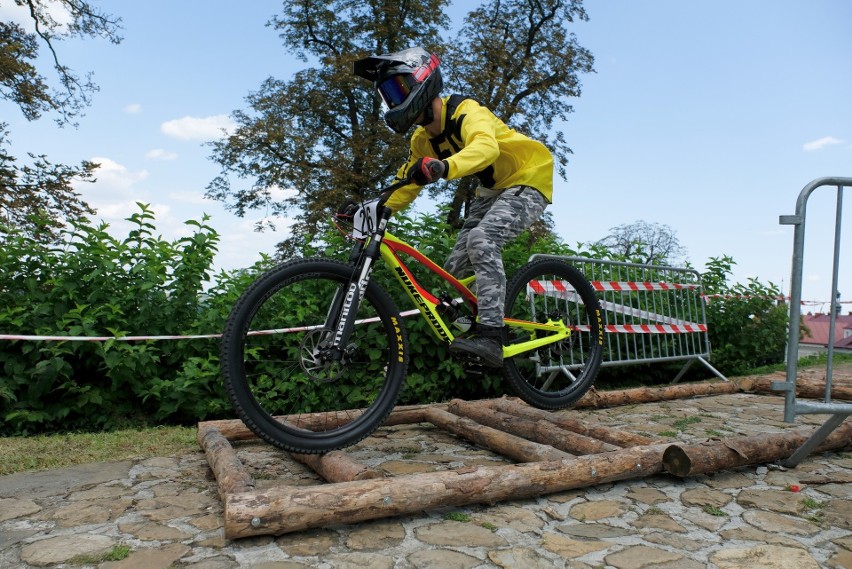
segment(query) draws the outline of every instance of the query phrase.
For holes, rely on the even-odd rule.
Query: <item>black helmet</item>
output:
[[[420,47],[416,47],[394,53],[367,57],[354,62],[354,73],[359,76],[371,80],[389,109],[384,116],[386,123],[397,133],[405,133],[414,123],[416,119],[422,112],[427,111],[427,118],[431,123],[431,101],[440,94],[443,84],[439,67],[439,58]]]

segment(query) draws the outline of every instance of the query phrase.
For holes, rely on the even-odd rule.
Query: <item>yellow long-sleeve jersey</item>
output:
[[[529,186],[538,190],[548,201],[552,203],[553,181],[553,158],[549,150],[541,143],[511,129],[488,109],[474,100],[455,95],[443,98],[441,117],[442,133],[432,138],[424,127],[418,127],[411,138],[409,155],[406,162],[398,171],[396,179],[402,180],[411,167],[422,157],[430,157],[445,160],[449,166],[446,179],[454,179],[473,174],[478,177],[481,185],[489,189],[500,190],[519,185]],[[418,195],[422,187],[412,183],[397,190],[385,204],[395,212],[408,206]],[[448,108],[451,115],[447,116]]]

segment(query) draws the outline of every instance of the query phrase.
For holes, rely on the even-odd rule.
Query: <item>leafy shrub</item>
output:
[[[142,335],[208,335],[222,331],[227,316],[238,297],[259,273],[273,265],[268,258],[244,270],[210,274],[219,235],[203,221],[187,221],[194,233],[170,243],[155,235],[154,217],[147,205],[139,204],[140,211],[129,218],[134,227],[123,241],[109,236],[104,225],[77,224],[63,232],[61,242],[47,245],[20,233],[0,231],[0,332],[9,334],[120,337]],[[185,423],[234,415],[220,382],[217,342],[215,338],[156,341],[4,341],[0,353],[0,436],[61,430],[114,428],[133,423]],[[736,295],[731,300],[714,300],[706,306],[715,366],[728,376],[783,360],[787,313],[771,299],[780,295],[777,286],[751,281],[729,287],[732,258],[712,259],[702,277],[708,294]],[[423,318],[406,319],[410,342],[410,369],[400,403],[426,403],[456,397],[473,399],[501,396],[506,390],[500,372],[489,371],[482,375],[468,374],[435,337]],[[444,221],[444,211],[414,216],[396,215],[390,230],[441,265],[455,243],[455,233]],[[535,253],[612,258],[603,247],[566,246],[553,232],[526,233],[506,246],[503,257],[507,275],[511,275]],[[346,260],[352,243],[330,226],[318,238],[303,246],[302,256],[325,256]],[[372,277],[391,294],[400,310],[412,309],[411,302],[388,270],[378,267]],[[600,384],[608,386],[637,375],[637,365],[602,369]],[[438,296],[447,285],[413,261],[409,265],[420,282]],[[671,364],[641,366],[643,380],[670,379]],[[328,402],[315,401],[314,406],[322,409]]]
[[[733,259],[727,256],[711,258],[702,277],[706,295],[720,295],[707,301],[706,310],[713,365],[724,374],[730,376],[743,374],[755,368],[781,362],[784,358],[789,320],[787,306],[778,302],[782,295],[780,288],[772,283],[764,284],[753,278],[746,283],[728,284],[728,276],[732,273]]]
[[[206,295],[202,289],[209,280],[219,235],[203,221],[189,221],[193,234],[169,243],[154,235],[154,215],[146,205],[139,204],[140,211],[129,217],[134,227],[121,242],[108,234],[106,225],[77,224],[63,231],[59,243],[45,244],[19,233],[6,232],[0,254],[0,330],[11,334],[77,336],[190,335],[222,329],[230,290],[237,275],[220,275],[221,282]],[[195,420],[222,413],[227,408],[218,375],[216,339],[172,341],[18,341],[4,342],[0,357],[0,416],[3,422],[1,434],[24,434],[40,431],[109,428],[144,419],[158,422]]]

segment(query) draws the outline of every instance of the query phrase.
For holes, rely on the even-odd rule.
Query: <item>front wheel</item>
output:
[[[601,363],[603,343],[602,312],[595,291],[582,273],[570,265],[557,259],[533,260],[523,266],[508,283],[505,310],[505,318],[541,323],[560,320],[571,330],[568,338],[505,360],[503,370],[504,376],[515,393],[529,404],[542,409],[554,410],[566,407],[574,403],[592,387]],[[529,332],[508,324],[508,343],[518,343],[536,338],[536,332]]]
[[[397,309],[387,293],[374,283],[370,283],[357,310],[355,328],[342,351],[332,350],[336,313],[353,277],[353,267],[330,259],[294,260],[265,273],[242,294],[229,315],[221,342],[221,369],[227,393],[240,418],[259,437],[285,450],[303,453],[320,453],[349,446],[366,437],[382,424],[395,405],[405,377],[408,355],[406,334]]]

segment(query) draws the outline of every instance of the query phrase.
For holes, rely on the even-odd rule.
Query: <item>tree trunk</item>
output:
[[[437,408],[432,408],[426,411],[426,420],[437,427],[466,439],[476,444],[519,462],[530,462],[573,458],[573,456],[552,447],[527,440],[487,426],[483,426],[474,421]]]
[[[245,493],[255,488],[255,482],[237,456],[234,450],[227,440],[218,430],[211,426],[198,425],[197,440],[204,451],[208,462],[216,478],[220,496],[224,502],[227,496],[234,493]]]
[[[275,488],[263,491],[228,495],[225,504],[225,538],[232,539],[255,535],[282,534],[323,526],[354,523],[386,517],[415,513],[436,508],[526,498],[625,479],[649,476],[660,472],[662,468],[662,455],[667,445],[655,445],[562,460],[503,466],[486,466],[449,471],[415,474],[394,478],[349,482],[325,486]]]
[[[825,379],[799,377],[796,383],[796,396],[809,399],[825,399]],[[774,377],[748,377],[737,382],[743,391],[778,394],[783,392],[771,390],[771,383],[775,381],[782,382],[786,380],[786,376],[775,375]],[[832,379],[831,398],[835,400],[852,401],[852,382],[844,379]]]
[[[592,389],[573,406],[574,409],[589,408],[607,408],[617,406],[677,399],[684,399],[699,396],[739,393],[739,388],[734,383],[728,382],[712,383],[685,384],[654,388],[646,387],[615,391],[603,392]]]
[[[814,432],[787,431],[781,433],[750,436],[708,441],[703,443],[690,445],[672,445],[664,452],[663,463],[666,471],[677,476],[686,477],[748,465],[772,462],[789,458]],[[844,423],[828,436],[814,452],[821,452],[846,447],[852,440],[852,423]]]
[[[290,453],[294,459],[308,466],[327,481],[333,483],[382,478],[382,472],[367,466],[355,460],[342,451],[333,451],[323,455]]]
[[[540,419],[523,418],[488,408],[484,403],[473,403],[460,400],[452,400],[449,405],[449,411],[472,419],[478,423],[520,436],[525,439],[551,446],[563,451],[576,455],[593,454],[617,450],[619,447],[600,441],[590,437],[561,429],[552,422]]]
[[[315,430],[321,427],[327,427],[338,421],[343,422],[351,420],[361,414],[360,410],[352,411],[328,412],[274,417],[279,421],[287,421],[299,427],[310,430]],[[218,420],[198,423],[198,428],[207,427],[215,428],[227,439],[233,441],[253,439],[257,436],[238,419]],[[424,422],[424,410],[432,406],[427,405],[397,406],[383,425],[388,426]]]
[[[628,447],[653,444],[653,440],[647,437],[608,427],[593,425],[586,422],[561,416],[555,412],[551,412],[527,406],[516,399],[504,398],[486,401],[488,405],[495,409],[509,414],[532,419],[548,421],[561,428],[620,447]]]

